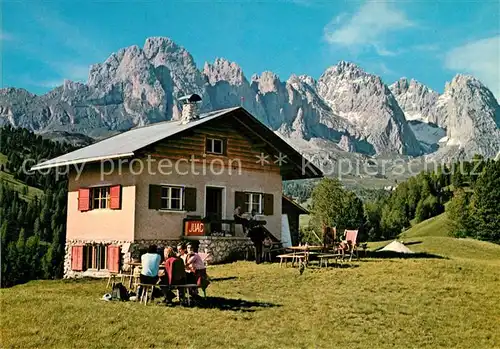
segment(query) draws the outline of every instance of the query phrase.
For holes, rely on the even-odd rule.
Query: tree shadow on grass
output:
[[[349,269],[361,267],[357,264],[353,263],[358,261],[355,258],[351,261],[345,260],[345,261],[334,263],[335,262],[330,262],[327,267],[323,266],[319,266],[318,264],[310,265],[305,270],[309,269],[313,270],[332,269]]]
[[[234,276],[229,276],[231,277],[224,277],[214,278],[210,278],[210,281],[213,282],[225,281],[234,280],[238,278]]]
[[[240,299],[235,299],[220,297],[216,297],[208,296],[196,302],[197,303],[193,306],[197,308],[208,309],[217,309],[223,311],[255,312],[259,308],[267,308],[278,307],[282,305],[264,302],[248,301]]]
[[[409,242],[404,242],[405,247],[406,246],[420,244],[423,242],[421,241],[411,241]]]
[[[366,251],[366,255],[362,256],[362,258],[373,259],[449,259],[445,257],[439,255],[423,252],[411,253],[401,253],[389,251]]]

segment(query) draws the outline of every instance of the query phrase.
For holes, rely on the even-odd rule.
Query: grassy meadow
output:
[[[14,190],[20,193],[21,198],[25,199],[29,201],[33,199],[36,196],[40,197],[43,195],[43,191],[39,189],[34,187],[28,186],[23,182],[15,179],[13,175],[4,171],[0,171],[0,182],[4,182],[8,184]],[[0,153],[0,165],[4,166],[7,162],[7,158],[4,154]],[[27,195],[23,194],[23,189],[27,187]]]
[[[189,308],[100,301],[100,297],[106,292],[104,280],[37,281],[1,290],[1,332],[2,348],[219,348],[331,348],[343,346],[349,348],[500,348],[500,246],[472,240],[438,236],[406,237],[412,249],[433,254],[435,258],[366,258],[339,268],[308,268],[301,276],[296,268],[281,268],[276,264],[256,265],[250,261],[209,267],[209,274],[213,280],[208,292],[208,300],[205,306]]]

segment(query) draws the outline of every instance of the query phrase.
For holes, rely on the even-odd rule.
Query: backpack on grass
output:
[[[113,287],[111,295],[112,300],[124,301],[128,301],[129,299],[129,294],[125,286],[121,283],[118,283],[113,285]]]

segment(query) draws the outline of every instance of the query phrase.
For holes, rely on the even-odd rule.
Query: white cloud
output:
[[[53,65],[54,69],[58,71],[61,76],[65,79],[76,81],[86,81],[89,73],[90,67],[89,65],[83,64],[69,63],[61,62],[61,63]]]
[[[458,72],[472,74],[483,82],[493,93],[497,99],[500,99],[500,35],[467,43],[461,46],[455,48],[447,52],[444,63],[446,68]]]
[[[438,44],[420,44],[412,47],[413,50],[430,52],[437,51],[441,48],[440,47]]]
[[[324,37],[327,42],[331,44],[355,48],[366,46],[374,48],[379,54],[384,56],[398,54],[384,47],[387,34],[396,31],[413,26],[413,22],[407,18],[406,14],[402,11],[394,8],[393,3],[385,2],[367,2],[351,17],[344,13],[334,19],[324,27]]]
[[[4,31],[1,31],[0,34],[0,41],[10,41],[14,40],[14,36],[11,34]]]

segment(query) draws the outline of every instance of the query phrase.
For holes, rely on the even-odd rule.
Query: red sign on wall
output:
[[[188,236],[201,236],[205,235],[205,227],[203,222],[199,220],[194,220],[190,221],[186,221],[185,224],[185,235]]]

